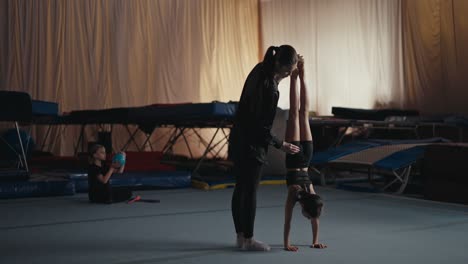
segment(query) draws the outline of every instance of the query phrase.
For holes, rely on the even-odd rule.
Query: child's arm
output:
[[[288,251],[297,251],[298,249],[297,247],[293,246],[290,245],[289,240],[290,228],[294,205],[295,207],[295,190],[291,188],[288,192],[288,196],[286,202],[285,209],[285,213],[284,234],[284,249]]]
[[[313,242],[311,247],[314,248],[326,248],[327,246],[323,244],[318,243],[319,237],[319,218],[312,218],[311,220],[313,236]],[[310,184],[310,191],[313,195],[314,194],[316,193],[314,189],[313,184]]]
[[[104,175],[100,174],[97,176],[98,180],[105,184],[107,183],[112,175],[115,171],[115,169],[114,164],[109,168],[108,172]]]
[[[319,218],[312,218],[311,220],[313,236],[313,242],[311,247],[314,248],[320,248],[320,249],[328,247],[326,245],[318,243],[319,231]]]

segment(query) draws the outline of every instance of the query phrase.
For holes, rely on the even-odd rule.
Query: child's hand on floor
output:
[[[287,251],[297,252],[298,251],[298,247],[290,245],[288,247],[287,245],[284,249]]]
[[[310,247],[312,248],[323,249],[328,247],[324,244],[318,243],[316,244],[314,244]]]

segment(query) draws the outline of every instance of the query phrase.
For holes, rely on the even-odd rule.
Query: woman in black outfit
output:
[[[279,139],[272,134],[271,130],[276,111],[279,96],[278,85],[281,80],[289,76],[296,67],[298,59],[295,49],[287,44],[279,47],[272,46],[268,48],[263,61],[256,65],[247,77],[237,109],[234,125],[231,131],[229,147],[229,157],[234,163],[234,172],[236,183],[232,199],[232,213],[237,235],[237,246],[243,250],[256,251],[269,251],[270,247],[264,243],[253,239],[253,235],[256,207],[256,195],[262,172],[262,167],[266,160],[267,151],[270,145],[287,153],[292,154],[299,152],[299,147]]]

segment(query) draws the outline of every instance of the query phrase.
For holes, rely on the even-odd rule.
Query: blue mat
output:
[[[37,100],[32,100],[32,111],[33,115],[45,115],[58,116],[59,111],[58,108],[58,104],[54,102],[50,102]]]
[[[468,117],[462,116],[453,115],[453,116],[446,117],[444,120],[444,123],[453,125],[461,127],[468,127]]]
[[[215,101],[210,103],[197,103],[175,104],[160,104],[137,107],[101,109],[102,110],[86,110],[72,111],[69,115],[61,117],[59,123],[68,124],[91,124],[95,123],[122,124],[132,123],[133,124],[166,124],[198,122],[211,122],[223,120],[233,120],[237,107],[237,103],[233,102],[225,103]]]
[[[223,118],[234,118],[237,107],[237,103],[224,103],[215,101],[210,103],[202,103],[184,104],[173,106],[164,106],[166,107],[155,106],[157,107],[151,106],[147,108],[151,109],[156,111],[153,114],[154,117],[158,117],[162,119],[181,120],[181,121],[188,120],[196,119],[200,120],[209,119],[214,117]]]
[[[321,152],[314,153],[313,157],[309,165],[317,165],[324,164],[328,162],[339,158],[346,155],[367,149],[381,145],[380,143],[376,143],[368,141],[355,141],[350,143],[329,149],[325,151]]]
[[[56,196],[73,195],[76,193],[86,193],[88,190],[88,183],[86,173],[80,172],[62,172],[51,173],[51,176],[39,177],[41,180],[29,181],[0,182],[0,199],[11,198],[41,197],[50,196]],[[191,186],[191,173],[187,171],[165,171],[163,172],[128,172],[121,175],[114,175],[111,179],[112,186],[121,186],[147,188],[186,188]]]
[[[28,93],[11,91],[0,91],[0,121],[9,121],[30,122],[32,119],[32,103],[30,95]]]
[[[192,179],[192,187],[199,189],[208,190],[212,190],[230,188],[235,186],[235,180],[233,176],[229,174],[225,175],[221,175],[213,177],[204,177],[195,179]],[[278,185],[285,184],[286,181],[284,175],[276,175],[278,176],[270,175],[262,175],[260,183],[262,185]]]
[[[422,146],[416,146],[409,149],[403,150],[395,153],[377,162],[372,165],[376,168],[388,170],[395,170],[406,167],[423,157],[426,146],[424,145]]]
[[[110,181],[113,186],[119,186],[147,188],[186,188],[191,186],[191,172],[187,171],[161,171],[159,172],[126,172],[123,174],[117,174],[112,176]],[[82,193],[88,191],[88,185],[87,176],[83,176],[83,174],[76,174],[77,176],[70,175],[71,180],[75,183],[76,192]]]
[[[350,154],[358,152],[371,148],[385,145],[406,144],[431,143],[436,143],[449,142],[443,138],[429,138],[431,139],[413,140],[378,140],[380,139],[362,140],[356,141],[333,148],[327,150],[322,152],[315,153],[311,161],[310,165],[320,165]],[[424,150],[424,146],[417,146],[419,147],[414,147],[407,150],[397,152],[381,160],[375,164],[375,166],[384,169],[396,169],[407,166],[423,155]]]
[[[4,199],[7,198],[18,198],[35,197],[54,196],[75,195],[75,185],[73,181],[69,180],[56,180],[54,181],[29,181],[7,182],[0,182],[0,198]]]
[[[415,110],[411,110],[389,109],[363,109],[340,107],[332,107],[332,112],[335,117],[352,119],[359,120],[385,120],[385,118],[392,116],[419,116],[419,112]]]

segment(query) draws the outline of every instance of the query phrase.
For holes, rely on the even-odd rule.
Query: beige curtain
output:
[[[63,1],[44,0],[38,1],[14,0],[8,1],[0,0],[0,89],[25,91],[30,93],[33,98],[58,102],[62,112],[80,109],[94,109],[143,105],[157,103],[201,102],[238,100],[245,77],[258,60],[258,0],[117,0],[83,1],[79,0]],[[53,150],[61,154],[72,154],[72,144],[78,136],[77,131],[72,129],[61,135],[56,129],[52,136],[61,137],[60,144]],[[113,132],[119,146],[126,137],[126,132],[119,129]],[[95,127],[87,131],[87,139],[93,140]],[[36,133],[39,141],[44,131],[40,128]]]
[[[468,109],[466,101],[468,97],[468,52],[466,48],[468,44],[468,20],[466,15],[468,11],[468,1],[464,0],[404,0],[402,6],[404,39],[403,39],[405,63],[406,105],[428,113],[451,113],[468,115]]]
[[[403,87],[400,0],[261,0],[261,8],[263,45],[264,49],[271,45],[291,44],[305,57],[307,82],[311,97],[311,109],[323,115],[330,114],[332,106],[354,107],[358,108],[401,107]],[[283,108],[289,108],[288,81],[283,81],[280,89],[281,93],[280,104]]]

